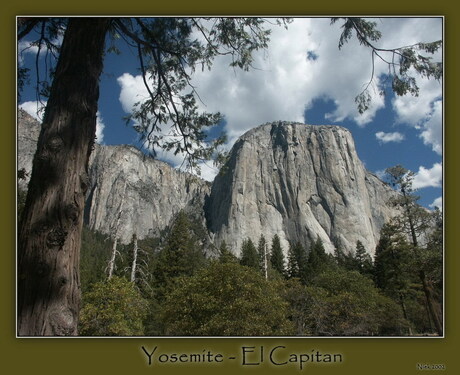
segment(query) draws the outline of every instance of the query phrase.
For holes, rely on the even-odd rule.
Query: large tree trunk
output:
[[[79,259],[85,193],[88,186],[87,167],[95,136],[97,104],[99,95],[99,79],[102,69],[105,36],[110,22],[110,18],[71,18],[67,27],[49,98],[33,164],[27,199],[19,230],[18,249],[18,336],[54,335],[76,335],[80,300]]]

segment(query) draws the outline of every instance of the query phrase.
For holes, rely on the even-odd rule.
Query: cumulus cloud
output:
[[[385,107],[384,98],[379,95],[380,80],[388,70],[387,64],[377,60],[374,69],[374,85],[369,88],[373,99],[371,107],[363,115],[359,114],[354,98],[365,88],[371,78],[373,70],[370,50],[363,46],[354,38],[339,50],[338,43],[341,32],[340,22],[331,26],[329,18],[295,18],[286,31],[283,27],[273,27],[268,50],[255,54],[254,68],[247,72],[229,67],[230,57],[216,57],[211,71],[197,70],[191,82],[201,97],[200,109],[209,112],[220,112],[225,116],[228,139],[227,147],[231,147],[236,139],[249,129],[264,123],[280,120],[308,122],[304,117],[305,109],[310,107],[315,99],[321,98],[331,101],[336,107],[324,115],[324,123],[340,123],[346,119],[354,121],[358,126],[370,126],[378,110]],[[398,122],[420,127],[420,135],[426,144],[438,150],[439,132],[439,117],[442,106],[432,104],[440,100],[441,84],[429,80],[420,80],[420,94],[418,98],[407,97],[395,99],[392,104],[398,115]],[[442,25],[439,18],[383,18],[375,20],[384,37],[378,43],[379,47],[392,48],[442,37]],[[121,87],[120,101],[125,111],[129,113],[136,101],[143,100],[147,95],[141,77],[125,73],[117,79]],[[390,133],[381,134],[381,141],[397,141],[396,131],[391,140]],[[422,128],[419,122],[425,118]]]
[[[442,126],[443,116],[442,101],[438,100],[433,103],[431,107],[431,112],[427,116],[426,120],[421,127],[422,131],[420,135],[426,145],[430,145],[437,154],[442,155],[443,147]]]
[[[330,26],[330,20],[325,18],[316,18],[312,19],[296,18],[287,31],[282,28],[272,28],[271,40],[268,51],[256,54],[254,65],[256,69],[249,72],[234,70],[228,67],[229,60],[225,58],[216,58],[212,71],[198,72],[192,79],[208,111],[220,111],[225,115],[227,122],[227,131],[230,139],[234,140],[250,128],[269,121],[283,120],[304,122],[304,110],[309,107],[316,98],[330,99],[337,106],[332,112],[324,114],[325,121],[338,123],[349,117],[362,126],[371,121],[378,109],[383,107],[383,99],[371,90],[375,100],[374,104],[363,116],[358,113],[354,99],[371,76],[371,59],[367,50],[354,40],[339,52],[338,39],[340,35],[339,25]]]
[[[39,51],[37,46],[32,45],[30,41],[20,41],[18,44],[17,50],[18,56],[17,55],[18,61],[18,62],[21,66],[24,62],[24,58],[28,55],[36,55]]]
[[[120,91],[119,100],[122,106],[123,110],[127,113],[132,113],[135,107],[136,103],[144,101],[148,98],[148,94],[147,90],[145,86],[141,75],[134,76],[129,73],[125,73],[116,79],[121,89]]]
[[[47,102],[30,101],[19,104],[19,108],[23,109],[26,112],[37,120],[37,121],[42,122],[43,120],[44,110]],[[100,144],[103,143],[104,136],[103,132],[105,127],[102,117],[99,111],[97,112],[96,133],[96,142]]]
[[[442,182],[443,172],[442,163],[435,163],[431,169],[428,169],[422,166],[419,167],[419,171],[415,174],[413,182],[413,188],[418,189],[429,187],[442,187]]]
[[[405,139],[404,135],[398,132],[387,133],[383,132],[378,132],[376,133],[376,137],[381,143],[396,142],[400,142],[404,140]]]
[[[341,31],[340,22],[331,26],[329,18],[294,18],[287,31],[282,28],[273,28],[268,52],[256,54],[255,65],[257,69],[246,72],[228,69],[228,59],[216,59],[213,68],[210,72],[198,72],[194,77],[193,82],[204,101],[207,111],[220,111],[226,116],[229,139],[234,140],[243,133],[253,127],[266,122],[280,120],[304,121],[304,111],[318,98],[330,99],[335,105],[335,110],[324,114],[325,122],[340,123],[346,119],[352,120],[361,127],[372,122],[378,110],[384,107],[384,98],[378,94],[381,76],[388,72],[388,65],[376,59],[374,74],[374,82],[369,91],[372,98],[372,106],[363,114],[359,114],[354,98],[364,89],[372,76],[372,63],[370,51],[353,38],[339,50],[338,42]],[[426,41],[443,35],[439,19],[383,18],[375,20],[384,36],[378,43],[382,47],[393,47],[413,44],[421,40]],[[419,100],[416,110],[420,113],[420,108],[430,108],[430,103],[440,96],[440,83],[422,79]],[[408,119],[402,116],[406,106],[396,104],[401,121]],[[407,114],[409,119],[413,120],[414,112]]]

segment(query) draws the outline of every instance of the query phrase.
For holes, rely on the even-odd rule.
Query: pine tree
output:
[[[259,256],[257,250],[254,244],[250,238],[246,238],[248,239],[244,240],[242,245],[241,252],[241,257],[240,264],[244,266],[247,266],[253,268],[260,271]]]
[[[332,265],[332,262],[326,253],[324,247],[322,240],[318,237],[311,248],[310,252],[309,252],[305,270],[305,276],[303,280],[304,284],[310,284],[315,277],[319,275]]]
[[[198,269],[204,265],[205,261],[205,256],[199,245],[197,240],[190,228],[190,223],[186,214],[181,210],[177,216],[167,237],[165,246],[160,252],[157,261],[154,272],[155,283],[158,290],[157,296],[161,296],[168,290],[178,276],[190,276]]]
[[[220,246],[219,249],[219,261],[222,263],[236,263],[238,262],[238,258],[234,255],[228,247],[225,241],[223,241]]]
[[[288,253],[288,259],[287,274],[289,278],[299,278],[304,281],[306,277],[306,270],[308,257],[306,251],[299,241],[295,243],[290,245]]]
[[[272,268],[282,275],[285,275],[285,262],[284,258],[283,249],[282,249],[279,236],[275,234],[272,240],[271,253],[270,257],[270,261]]]
[[[379,242],[376,248],[373,272],[376,286],[382,290],[387,296],[391,297],[399,303],[403,312],[404,318],[409,321],[409,318],[406,306],[406,299],[411,281],[411,260],[410,245],[395,225],[385,224],[381,229]]]
[[[365,275],[371,275],[372,273],[372,258],[367,252],[364,246],[361,241],[358,240],[356,246],[355,258],[356,270],[362,274]]]
[[[414,194],[413,183],[414,173],[399,165],[385,169],[391,185],[401,193],[389,203],[399,208],[403,211],[400,215],[394,218],[394,223],[408,234],[411,240],[412,252],[415,258],[419,259],[423,258],[421,247],[419,241],[421,237],[427,234],[427,229],[430,228],[431,216],[425,209],[417,204],[419,197]],[[418,265],[418,276],[421,282],[428,308],[428,313],[435,326],[438,335],[442,335],[443,331],[442,322],[442,315],[440,309],[437,305],[435,296],[433,294],[433,286],[423,265]]]

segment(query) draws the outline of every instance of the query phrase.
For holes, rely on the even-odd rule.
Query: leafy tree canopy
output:
[[[95,284],[90,292],[83,295],[83,306],[80,316],[80,334],[84,336],[130,336],[143,335],[143,321],[147,313],[148,302],[143,299],[134,284],[123,278],[113,276],[110,280],[106,280]]]
[[[287,319],[287,305],[280,296],[278,292],[277,284],[265,280],[259,272],[248,267],[243,267],[235,263],[228,263],[212,262],[210,266],[201,270],[195,275],[189,278],[181,278],[176,287],[167,297],[162,310],[162,316],[165,322],[167,335],[231,336],[252,336],[285,335],[292,333],[290,322]]]
[[[316,278],[314,284],[306,286],[290,281],[287,297],[290,302],[293,321],[298,334],[325,336],[350,336],[388,334],[400,334],[402,328],[407,325],[397,304],[390,299],[380,294],[373,284],[371,280],[355,271],[348,271],[336,268],[324,272]]]

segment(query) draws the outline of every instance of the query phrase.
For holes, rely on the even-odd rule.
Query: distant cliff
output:
[[[132,146],[103,146],[97,145],[90,159],[90,173],[91,186],[87,199],[85,214],[85,222],[92,228],[113,235],[118,225],[117,237],[125,244],[130,241],[134,232],[140,238],[157,235],[168,226],[173,218],[180,210],[193,211],[194,215],[200,216],[204,202],[204,196],[210,192],[209,183],[192,175],[178,171],[167,164],[147,156]]]
[[[132,146],[96,146],[90,160],[89,172],[91,184],[88,193],[85,211],[85,221],[90,228],[115,236],[127,244],[135,232],[139,238],[157,235],[170,224],[173,217],[181,210],[191,211],[196,218],[206,224],[211,238],[218,247],[223,240],[238,254],[243,240],[248,237],[255,241],[263,234],[269,242],[274,234],[279,234],[286,252],[289,241],[300,241],[307,245],[320,236],[328,252],[332,252],[336,243],[346,250],[354,249],[358,240],[363,243],[368,252],[373,253],[378,240],[380,228],[395,212],[386,205],[394,191],[364,168],[356,153],[352,136],[347,129],[336,126],[315,126],[293,123],[277,122],[256,127],[245,134],[234,144],[227,163],[212,184],[177,170],[162,162],[150,158]],[[18,169],[24,168],[30,172],[40,125],[21,109],[18,114]]]

